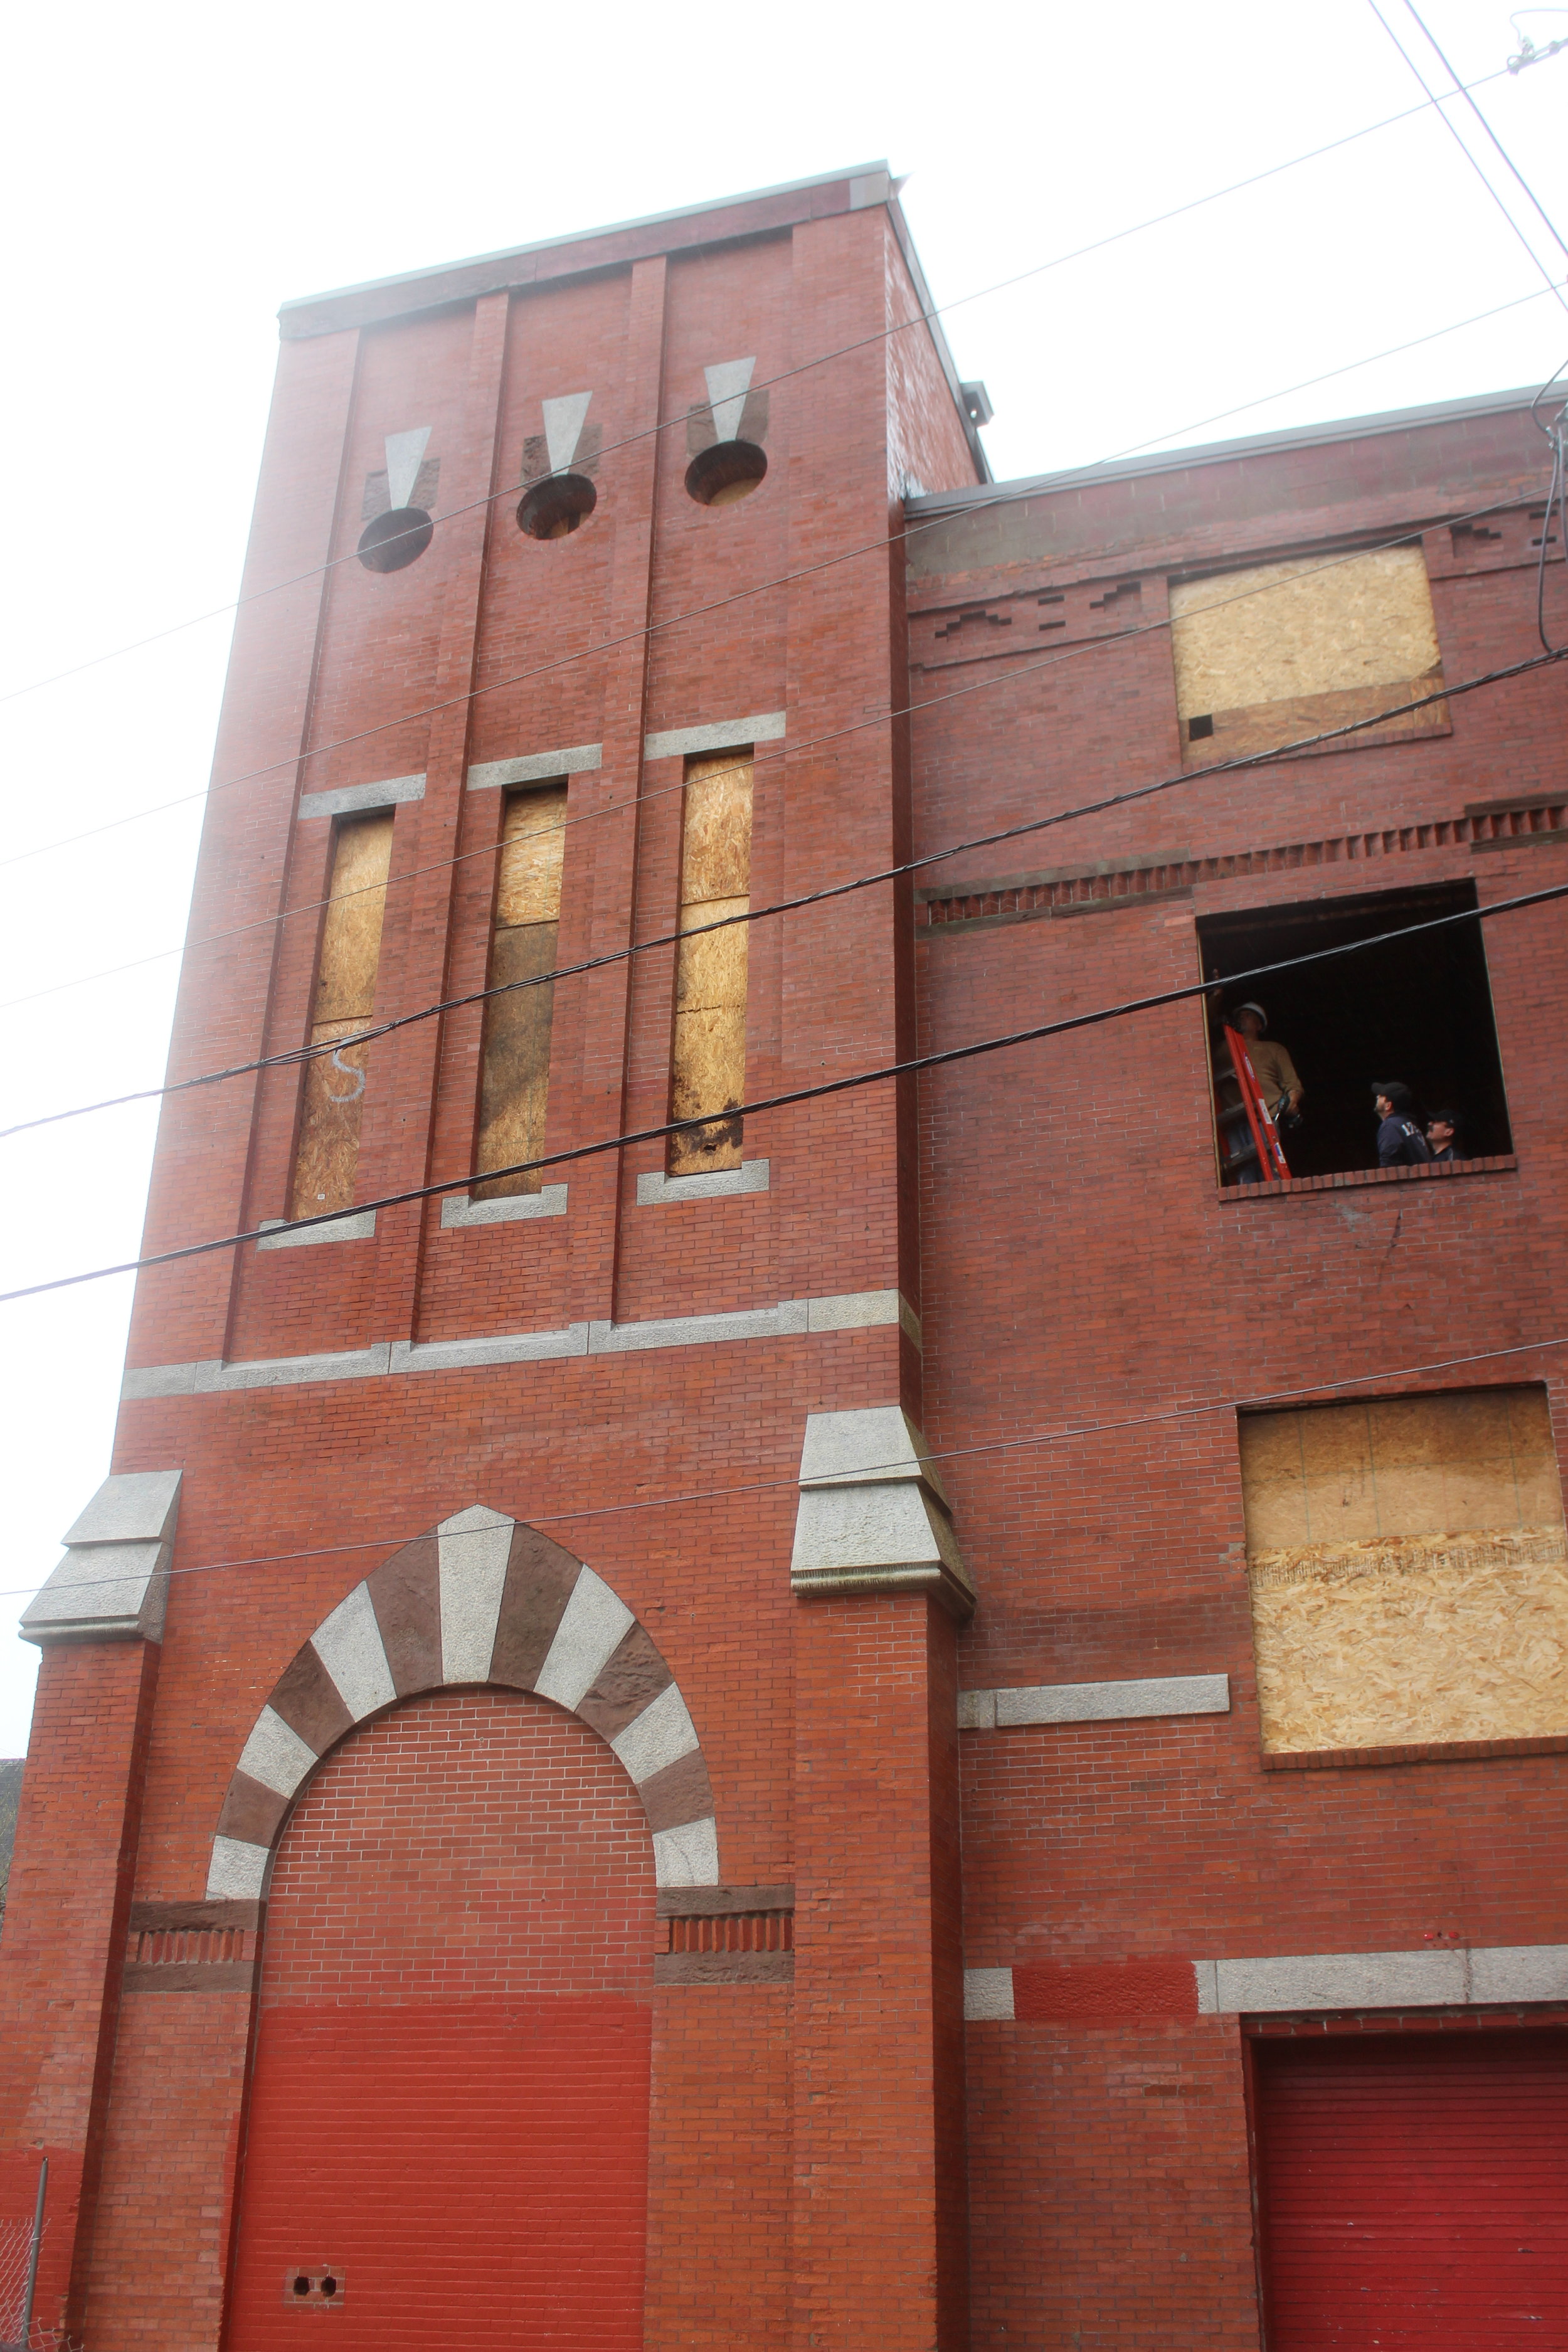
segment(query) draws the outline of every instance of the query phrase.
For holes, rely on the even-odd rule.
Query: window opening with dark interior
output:
[[[1225,1034],[1227,1023],[1246,1037],[1264,1100],[1279,1118],[1279,1142],[1291,1178],[1347,1172],[1379,1166],[1377,1091],[1387,1086],[1408,1088],[1410,1102],[1395,1105],[1422,1131],[1446,1113],[1458,1124],[1453,1156],[1478,1159],[1512,1150],[1481,923],[1458,921],[1432,931],[1414,928],[1477,906],[1475,884],[1464,881],[1417,888],[1326,898],[1209,917],[1196,924],[1204,975],[1217,984],[1208,1001],[1217,1154],[1223,1185],[1257,1182],[1264,1173]],[[1381,944],[1243,982],[1234,977],[1276,962],[1377,938]]]

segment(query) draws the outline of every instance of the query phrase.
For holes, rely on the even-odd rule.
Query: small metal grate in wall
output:
[[[670,1918],[667,1923],[668,1932],[668,1952],[715,1953],[784,1952],[793,1950],[793,1911],[779,1909],[705,1916]]]

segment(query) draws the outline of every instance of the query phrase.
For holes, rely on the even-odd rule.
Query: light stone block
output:
[[[543,399],[542,404],[551,473],[563,473],[573,465],[593,394],[589,391]]]
[[[60,1540],[66,1546],[168,1540],[173,1538],[184,1472],[177,1468],[162,1471],[115,1475],[107,1478]]]
[[[77,1545],[68,1549],[19,1620],[23,1638],[41,1643],[55,1640],[104,1638],[141,1638],[157,1642],[162,1638],[168,1587],[169,1545],[154,1542]]]
[[[923,1437],[899,1406],[889,1406],[848,1412],[808,1414],[799,1473],[801,1486],[924,1478],[940,1496],[942,1492],[935,1466],[927,1460]],[[839,1307],[844,1300],[811,1301],[813,1308]],[[879,1299],[897,1299],[898,1293],[869,1294]],[[844,1328],[842,1323],[814,1324],[813,1328]],[[897,1320],[896,1311],[881,1319]]]
[[[895,1325],[900,1321],[901,1298],[897,1289],[815,1297],[809,1303],[809,1330],[818,1332]]]
[[[383,1341],[363,1349],[282,1359],[248,1360],[231,1363],[216,1362],[196,1366],[195,1392],[202,1393],[313,1383],[320,1381],[385,1376],[390,1367],[390,1344]]]
[[[780,1336],[779,1309],[773,1307],[687,1318],[652,1319],[626,1325],[597,1320],[590,1323],[588,1353],[592,1356],[621,1353],[668,1347],[727,1343],[748,1339],[767,1339]]]
[[[390,509],[399,512],[409,504],[433,428],[427,425],[387,435],[384,437]]]
[[[746,398],[751,385],[756,362],[753,356],[707,365],[703,371],[715,430],[721,442],[737,439]]]
[[[710,1816],[690,1823],[653,1833],[657,1886],[662,1887],[713,1885],[720,1884],[716,1821]]]
[[[296,1225],[282,1220],[262,1220],[261,1236],[255,1244],[258,1251],[372,1239],[375,1232],[375,1211],[367,1210],[341,1215],[328,1223]]]
[[[1223,1674],[1205,1676],[1166,1677],[998,1689],[994,1693],[996,1727],[1023,1725],[1057,1724],[1228,1713],[1230,1703],[1228,1676]]]
[[[205,1893],[209,1900],[227,1899],[256,1900],[263,1896],[270,1856],[270,1849],[219,1836],[215,1838]]]
[[[966,2021],[1011,2020],[1015,2017],[1013,1969],[1008,1968],[969,1969],[964,1969],[964,2016]]]
[[[714,1198],[767,1192],[770,1188],[770,1161],[766,1159],[742,1161],[739,1167],[670,1178],[661,1171],[647,1171],[637,1176],[636,1196],[638,1206],[676,1204]]]
[[[474,1202],[467,1194],[448,1196],[443,1200],[440,1221],[443,1231],[566,1215],[569,1187],[565,1182],[542,1186],[539,1192]]]
[[[1212,1959],[1199,1959],[1193,1963],[1196,1991],[1198,2013],[1202,2015],[1216,2014],[1219,2011],[1217,1979],[1217,1964]]]
[[[444,1683],[483,1683],[489,1677],[515,1523],[510,1517],[477,1505],[444,1521],[437,1530],[438,1575]]]
[[[356,1722],[395,1701],[396,1694],[367,1585],[362,1580],[327,1617],[311,1638],[311,1643]]]
[[[1216,1964],[1216,2002],[1224,2012],[1268,2012],[1457,2005],[1466,2002],[1467,1954],[1453,1949],[1331,1954],[1219,1960]]]
[[[1568,2000],[1568,1944],[1478,1948],[1470,1952],[1470,2000],[1478,2004]]]
[[[781,710],[647,735],[645,739],[645,758],[649,761],[679,756],[692,756],[752,745],[764,741],[784,740],[786,714]]]
[[[589,1352],[589,1326],[585,1322],[557,1330],[531,1332],[463,1340],[391,1343],[391,1370],[395,1373],[417,1373],[538,1360],[552,1360],[584,1356]]]
[[[240,1755],[238,1769],[280,1796],[292,1797],[318,1759],[316,1754],[269,1706],[265,1706]]]
[[[609,1743],[635,1784],[639,1784],[662,1769],[699,1748],[700,1743],[679,1688],[672,1683],[662,1692]]]
[[[944,1517],[917,1485],[885,1485],[806,1489],[800,1496],[791,1571],[797,1578],[847,1568],[873,1568],[945,1564],[962,1570],[955,1541]]]
[[[534,1686],[537,1694],[568,1709],[575,1708],[634,1621],[633,1612],[590,1568],[583,1567]]]
[[[602,763],[602,744],[595,743],[538,752],[470,766],[467,772],[467,789],[470,791],[504,788],[530,782],[551,781],[563,775],[598,771]]]
[[[989,1690],[960,1691],[958,1697],[958,1723],[960,1729],[994,1728],[996,1720],[995,1692]]]
[[[426,777],[423,772],[300,795],[297,812],[300,821],[324,819],[416,802],[426,797]]]

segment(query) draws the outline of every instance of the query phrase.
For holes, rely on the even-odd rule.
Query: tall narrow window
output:
[[[330,898],[322,929],[310,1034],[312,1046],[336,1043],[334,1051],[315,1055],[306,1066],[289,1214],[298,1219],[353,1205],[369,1048],[349,1043],[369,1026],[373,1018],[395,813],[387,810],[340,822],[335,840]]]
[[[679,1175],[740,1166],[742,1122],[731,1115],[744,1099],[748,952],[748,926],[737,925],[680,941],[677,953],[672,1114],[675,1118],[701,1118],[705,1124],[671,1138],[669,1172]],[[682,856],[680,928],[684,933],[748,911],[752,801],[752,756],[751,747],[687,761]]]
[[[509,991],[489,1000],[486,1013],[474,1198],[490,1199],[539,1192],[541,1171],[485,1176],[538,1156],[543,1149],[552,1018],[553,982],[508,988],[552,971],[556,961],[567,791],[565,782],[509,795],[506,804],[488,985]]]

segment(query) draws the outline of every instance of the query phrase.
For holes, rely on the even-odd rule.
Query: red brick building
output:
[[[50,2158],[37,2325],[47,2342],[270,2351],[310,2332],[386,2352],[453,2333],[528,2347],[1229,2347],[1552,2342],[1568,2335],[1568,1960],[1554,1780],[1568,1737],[1568,1585],[1559,1475],[1563,960],[1557,907],[1476,911],[1568,878],[1561,673],[1523,664],[1567,621],[1546,446],[1521,394],[1000,488],[986,481],[984,387],[957,380],[886,173],[880,167],[289,305],[169,1074],[161,1135],[145,1253],[251,1235],[142,1274],[113,1469],[26,1622],[44,1653],[0,1963],[3,2217],[16,2244]],[[1458,1118],[1460,1159],[1378,1167],[1376,1094]],[[1151,996],[1124,1017],[835,1093],[833,1081]],[[1247,1001],[1284,1160],[1251,1121],[1225,1035]],[[850,893],[765,911],[953,847],[959,854]]]

